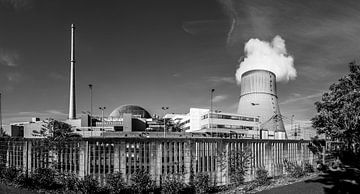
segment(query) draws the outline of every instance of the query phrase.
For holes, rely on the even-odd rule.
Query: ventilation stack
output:
[[[276,139],[286,139],[286,133],[278,104],[278,100],[276,88],[276,78],[275,74],[269,71],[265,70],[251,70],[244,73],[241,78],[241,91],[238,108],[238,114],[245,115],[249,115],[259,119],[260,124],[261,128],[269,131],[269,135],[271,133],[275,134]],[[282,133],[275,133],[277,132],[284,132]]]
[[[75,26],[73,23],[71,26],[71,57],[70,61],[71,65],[70,74],[70,91],[69,108],[69,119],[72,120],[76,119],[76,105],[75,86]]]

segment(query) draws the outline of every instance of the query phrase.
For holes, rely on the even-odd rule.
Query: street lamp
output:
[[[93,108],[92,104],[93,102],[92,89],[93,85],[91,84],[88,85],[90,92],[90,127],[92,132],[92,120]]]
[[[100,111],[101,109],[102,115],[102,130],[104,130],[104,110],[107,108],[105,107],[99,107]]]
[[[257,128],[257,134],[259,140],[260,138],[260,134],[259,133],[260,129],[259,131],[260,125],[260,116],[256,116],[258,117]],[[261,104],[257,103],[253,103],[252,101],[251,105],[253,106],[257,106]],[[256,118],[254,115],[254,122],[256,122]]]
[[[213,134],[214,136],[212,128],[211,124],[212,126],[211,119],[212,114],[213,102],[213,94],[215,90],[216,89],[211,89],[210,96],[210,112],[208,117],[209,121],[209,129],[211,132],[213,137]]]
[[[164,134],[164,139],[166,135],[165,129],[166,131],[166,119],[165,121],[166,117],[165,119],[166,111],[167,109],[168,111],[169,107],[162,107],[162,109],[164,112],[164,132],[163,130]]]

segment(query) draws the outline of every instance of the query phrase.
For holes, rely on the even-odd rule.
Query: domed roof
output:
[[[109,116],[109,117],[114,118],[122,118],[124,113],[129,113],[135,116],[138,116],[142,118],[151,118],[151,117],[150,113],[143,108],[139,106],[135,105],[123,105],[113,110]]]

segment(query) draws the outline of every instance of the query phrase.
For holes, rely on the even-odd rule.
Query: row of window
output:
[[[237,120],[247,121],[254,122],[254,120],[255,118],[255,122],[259,122],[259,118],[250,117],[238,116],[230,115],[216,114],[212,113],[211,115],[210,113],[210,118],[220,119]],[[202,120],[206,119],[208,118],[208,114],[206,114],[202,116]]]
[[[252,130],[255,128],[250,126],[234,125],[228,125],[216,124],[212,124],[211,123],[210,128],[216,128],[231,129],[237,129],[248,130]],[[208,128],[209,125],[207,124],[203,125],[202,125],[201,129],[205,129]]]

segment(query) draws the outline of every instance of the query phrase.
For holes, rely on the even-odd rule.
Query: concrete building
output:
[[[5,133],[12,137],[27,138],[43,138],[35,134],[34,131],[35,131],[39,132],[46,123],[45,122],[40,120],[40,118],[32,118],[31,121],[26,122],[22,122],[12,123],[11,124],[6,126],[5,129]]]
[[[213,136],[225,137],[248,138],[259,138],[260,136],[258,118],[244,116],[242,115],[230,113],[216,112],[210,113],[209,109],[190,108],[190,112],[180,121],[180,125],[186,132],[199,133],[205,133],[209,134]]]

